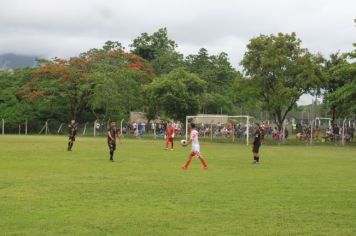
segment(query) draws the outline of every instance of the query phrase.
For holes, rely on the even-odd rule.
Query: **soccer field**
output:
[[[261,165],[251,165],[251,148],[243,145],[202,143],[202,151],[210,168],[204,172],[198,160],[193,160],[188,171],[179,169],[187,157],[189,149],[177,145],[174,151],[163,151],[163,140],[123,140],[115,155],[116,162],[112,163],[108,161],[108,150],[105,138],[78,138],[71,153],[66,151],[67,139],[63,136],[0,136],[0,235],[215,235],[356,235],[356,147],[320,146],[261,146]]]

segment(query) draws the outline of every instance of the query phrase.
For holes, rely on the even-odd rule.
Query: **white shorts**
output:
[[[193,145],[192,147],[192,151],[195,152],[199,153],[200,151],[200,147],[198,144],[197,146]]]

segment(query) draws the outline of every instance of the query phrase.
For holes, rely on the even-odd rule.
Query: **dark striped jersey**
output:
[[[109,133],[107,137],[108,138],[108,142],[109,141],[113,140],[115,142],[116,141],[117,131],[115,128],[110,128],[109,127],[108,132],[110,132],[112,139],[110,139]]]
[[[260,129],[256,129],[256,131],[254,135],[254,140],[253,144],[256,145],[260,145],[261,143],[261,138],[262,134]]]
[[[69,136],[76,136],[77,132],[77,125],[75,124],[69,124],[68,127]]]

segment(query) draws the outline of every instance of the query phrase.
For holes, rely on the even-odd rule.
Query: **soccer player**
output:
[[[77,123],[76,125],[75,120],[71,120],[70,124],[68,125],[69,133],[69,139],[67,151],[72,151],[72,149],[75,139],[75,137],[77,133]]]
[[[255,135],[253,143],[253,149],[252,149],[254,161],[251,163],[255,164],[259,164],[259,157],[260,159],[259,153],[259,149],[261,145],[261,136],[262,136],[259,123],[255,123]]]
[[[190,153],[189,154],[189,158],[181,168],[186,170],[187,169],[188,169],[190,163],[193,157],[195,157],[195,156],[199,158],[202,164],[204,170],[208,169],[207,164],[203,156],[200,152],[200,147],[198,138],[199,132],[196,130],[195,125],[194,123],[191,123],[191,130],[190,137],[189,141],[184,145],[186,146],[192,143],[192,149]]]
[[[174,145],[173,141],[174,137],[175,134],[174,129],[171,122],[169,122],[167,126],[165,136],[166,136],[166,140],[165,149],[168,150],[168,146],[170,142],[171,144],[171,150],[173,150]]]
[[[108,145],[110,153],[110,161],[114,162],[113,156],[116,149],[116,138],[119,138],[120,141],[120,137],[118,131],[116,127],[116,123],[115,122],[111,122],[111,125],[109,129],[108,130],[107,135],[108,141]]]

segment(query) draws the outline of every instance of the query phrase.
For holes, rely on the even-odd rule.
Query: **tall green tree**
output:
[[[31,121],[37,114],[32,103],[27,101],[24,94],[23,85],[31,81],[31,76],[32,68],[17,68],[12,70],[0,70],[0,118],[4,119],[8,122],[23,122],[27,120]]]
[[[232,94],[231,98],[239,111],[238,112],[239,114],[243,114],[254,115],[259,114],[259,112],[263,110],[262,106],[262,102],[258,99],[258,92],[254,87],[254,83],[252,80],[244,78],[242,74],[239,74],[234,80],[232,84]]]
[[[151,119],[159,115],[163,115],[178,121],[185,121],[185,117],[188,115],[194,115],[198,113],[200,108],[200,96],[205,92],[206,83],[196,75],[188,72],[182,68],[178,68],[169,73],[158,78],[154,79],[152,83],[146,86],[146,93],[149,110],[148,113]]]
[[[327,77],[324,88],[325,89],[324,96],[324,101],[326,104],[328,109],[331,113],[332,119],[333,121],[339,117],[339,115],[344,115],[343,111],[341,110],[341,106],[333,99],[331,95],[337,90],[345,85],[350,79],[350,74],[345,73],[345,68],[349,67],[349,63],[347,60],[348,56],[346,53],[341,55],[338,51],[337,53],[332,53],[329,58],[325,63],[325,69]]]
[[[328,77],[326,89],[325,100],[327,107],[329,107],[332,113],[333,121],[337,118],[354,117],[356,116],[356,61],[355,63],[356,55],[356,48],[351,52],[340,55],[338,54],[331,54],[329,62],[328,60],[329,65],[327,68],[328,73]],[[353,46],[356,47],[356,44]]]
[[[102,49],[95,49],[81,55],[92,60],[92,72],[90,76],[96,80],[96,85],[94,90],[94,94],[89,102],[89,105],[93,113],[97,119],[114,119],[127,118],[130,111],[140,109],[143,107],[143,85],[150,83],[154,74],[152,68],[146,60],[135,54],[124,52],[120,43],[108,41]]]
[[[185,63],[186,67],[190,72],[195,73],[203,80],[207,82],[207,94],[203,98],[202,103],[203,107],[202,108],[204,113],[219,113],[222,111],[225,113],[231,113],[232,109],[234,105],[234,101],[231,99],[232,93],[232,85],[235,78],[238,74],[236,70],[232,66],[229,61],[227,54],[223,52],[216,55],[209,55],[208,51],[204,48],[201,48],[198,53],[199,54],[194,55],[194,54],[187,56]]]
[[[261,35],[251,39],[247,46],[247,50],[241,63],[244,69],[246,79],[251,81],[248,85],[256,96],[258,101],[262,104],[262,108],[270,113],[273,117],[279,129],[281,129],[284,121],[288,113],[295,107],[297,102],[301,95],[314,92],[321,87],[324,76],[322,68],[323,58],[313,55],[305,48],[301,48],[301,40],[297,38],[295,33],[289,34],[284,34],[280,33],[277,35]]]
[[[182,66],[183,62],[183,55],[176,51],[177,45],[175,41],[169,39],[167,30],[166,28],[162,28],[150,35],[151,34],[146,33],[142,33],[139,37],[135,38],[130,46],[131,48],[131,52],[149,61],[157,75],[168,73],[174,69]]]

